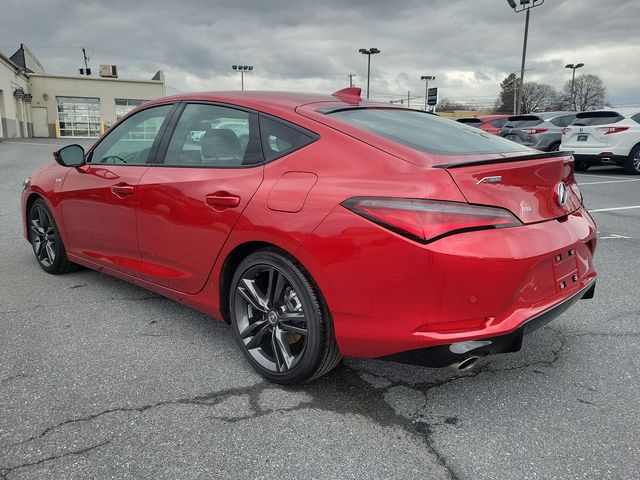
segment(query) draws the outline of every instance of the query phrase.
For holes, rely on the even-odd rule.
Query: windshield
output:
[[[402,109],[368,108],[351,109],[334,111],[330,115],[348,124],[378,135],[399,144],[421,151],[429,153],[454,154],[479,154],[507,152],[530,151],[528,148],[464,124],[419,111]]]

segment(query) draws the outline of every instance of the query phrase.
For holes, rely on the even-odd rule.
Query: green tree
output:
[[[519,78],[513,73],[511,73],[501,82],[500,87],[501,89],[496,108],[497,112],[504,113],[514,113],[514,97],[516,89],[515,87],[519,82]]]

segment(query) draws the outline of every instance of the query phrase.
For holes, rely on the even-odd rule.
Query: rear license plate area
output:
[[[570,288],[579,282],[578,258],[577,257],[575,248],[571,248],[557,253],[552,260],[555,280],[556,290],[559,292]]]
[[[577,137],[577,141],[587,141],[588,139],[588,135],[584,134],[579,134]]]

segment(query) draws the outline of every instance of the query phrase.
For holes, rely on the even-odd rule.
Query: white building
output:
[[[165,96],[164,74],[160,71],[150,80],[126,80],[117,78],[117,68],[100,69],[102,74],[110,76],[58,75],[46,73],[41,64],[22,43],[20,47],[9,59],[0,53],[0,138],[43,137],[97,137],[121,116],[136,106],[149,100]]]

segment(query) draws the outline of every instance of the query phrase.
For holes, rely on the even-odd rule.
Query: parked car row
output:
[[[523,145],[543,151],[569,150],[574,152],[576,170],[583,171],[594,165],[615,165],[623,167],[628,174],[640,174],[640,108],[630,109],[605,110],[582,112],[546,112],[512,116],[504,116],[496,115],[457,119],[458,122],[473,126]]]

